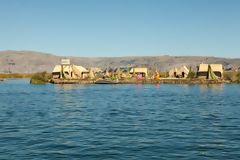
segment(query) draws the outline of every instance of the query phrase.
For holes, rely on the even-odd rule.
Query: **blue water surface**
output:
[[[126,160],[153,159],[240,159],[240,85],[233,85],[229,84],[219,85],[169,85],[165,84],[159,85],[56,85],[49,84],[43,85],[29,85],[29,79],[22,80],[13,80],[0,82],[0,159],[95,159],[99,160],[106,159],[122,159]]]

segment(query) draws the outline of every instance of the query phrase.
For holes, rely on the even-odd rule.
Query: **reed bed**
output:
[[[240,83],[240,72],[224,72],[223,77],[224,75],[224,80],[228,81],[232,83]]]
[[[12,73],[8,74],[0,74],[0,77],[1,79],[6,78],[30,78],[35,74],[33,73]]]
[[[30,83],[33,84],[44,84],[49,83],[49,81],[52,77],[52,75],[48,73],[44,72],[38,72],[40,73],[35,73],[31,78]]]

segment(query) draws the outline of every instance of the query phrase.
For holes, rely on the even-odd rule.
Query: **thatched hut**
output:
[[[148,69],[146,68],[132,68],[130,71],[131,76],[134,72],[135,70],[135,73],[139,73],[143,76],[144,74],[146,78],[147,77],[148,71]]]
[[[93,74],[94,73],[102,73],[103,71],[99,68],[95,67],[92,67]]]
[[[176,67],[172,68],[169,72],[169,77],[174,78],[178,77],[177,76],[177,71],[178,71]]]
[[[61,78],[73,79],[77,79],[84,78],[84,75],[89,73],[89,71],[83,67],[81,66],[72,65],[69,58],[63,58],[61,59],[61,63],[60,65],[56,65],[53,70],[52,73],[54,79]]]
[[[182,78],[186,78],[189,72],[188,68],[186,66],[182,66],[177,72],[177,77]]]
[[[66,66],[56,65],[53,70],[52,72],[53,78],[57,79],[55,78],[61,78],[61,74],[63,74],[69,77],[71,77],[72,70],[70,66],[71,65]],[[65,73],[62,73],[63,72]]]
[[[209,66],[210,67],[212,71],[217,77],[222,78],[223,78],[223,68],[222,64],[200,64],[198,67],[197,76],[198,78],[202,78],[207,79],[209,70]]]
[[[56,78],[61,78],[61,74],[64,74],[65,78],[74,78],[72,79],[84,78],[84,74],[88,73],[88,70],[81,66],[69,65],[56,65],[53,70],[52,72],[53,78],[58,79]],[[63,72],[65,73],[62,73]]]
[[[85,68],[81,66],[78,66],[72,65],[74,70],[75,66],[78,71],[79,75],[80,76],[76,76],[78,77],[83,79],[87,77],[89,73],[89,72],[90,71]],[[76,71],[75,73],[73,69],[74,76],[75,75],[76,75]]]

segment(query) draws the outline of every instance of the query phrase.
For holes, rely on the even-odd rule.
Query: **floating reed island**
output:
[[[229,83],[233,82],[229,79],[224,79],[223,68],[222,64],[199,64],[195,73],[192,67],[188,68],[186,66],[182,66],[179,68],[173,68],[167,72],[161,72],[157,69],[153,72],[149,72],[147,68],[140,67],[136,67],[121,69],[119,66],[115,71],[109,72],[107,68],[103,71],[98,68],[91,68],[87,69],[81,66],[78,66],[70,63],[70,59],[65,58],[61,60],[61,64],[54,67],[50,81],[51,83],[56,84],[214,84]]]

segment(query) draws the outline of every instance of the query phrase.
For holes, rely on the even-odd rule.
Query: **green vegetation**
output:
[[[161,74],[161,70],[159,69],[158,68],[157,72],[159,75],[159,77],[165,77]]]
[[[169,73],[167,72],[160,72],[159,70],[158,75],[159,73],[159,77],[164,78],[165,78],[169,77]],[[148,77],[152,77],[155,76],[155,72],[149,72],[148,75]]]
[[[127,68],[126,75],[128,77],[130,77],[130,70],[131,69]]]
[[[168,76],[168,72],[160,72],[160,69],[159,71],[159,77],[163,78],[167,78]]]
[[[191,65],[190,68],[189,72],[187,76],[187,78],[191,79],[195,78],[195,71],[194,73],[193,69]]]
[[[0,74],[0,78],[30,78],[35,74],[31,73],[14,73],[10,74]]]
[[[118,67],[117,70],[117,74],[118,78],[121,78],[121,74],[120,67]]]
[[[238,72],[237,77],[236,83],[240,83],[240,72],[239,74]]]
[[[45,72],[41,72],[34,74],[31,78],[30,83],[33,84],[44,84],[48,83],[50,78],[51,78],[51,74],[49,74]]]
[[[224,72],[223,74],[224,80],[226,80],[230,82],[231,83],[240,83],[240,72]]]
[[[135,67],[134,69],[133,67],[133,72],[132,77],[136,77]]]
[[[169,72],[166,72],[165,76],[166,74],[166,77],[169,77]]]

